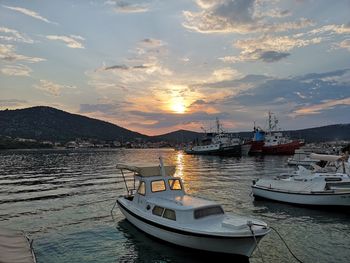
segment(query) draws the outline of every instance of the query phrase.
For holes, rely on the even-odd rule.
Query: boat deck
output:
[[[7,229],[0,229],[0,263],[36,263],[36,261],[34,253],[29,240],[26,236],[22,231],[11,230]]]

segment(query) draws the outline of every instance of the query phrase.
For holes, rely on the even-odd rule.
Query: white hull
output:
[[[232,237],[214,236],[210,237],[199,234],[174,229],[166,226],[160,227],[157,223],[153,225],[146,222],[129,210],[124,208],[118,201],[118,206],[128,221],[144,232],[150,235],[170,243],[177,245],[194,249],[203,250],[213,252],[226,253],[250,257],[256,246],[256,244],[253,237]],[[256,236],[258,243],[262,236]]]
[[[254,196],[256,196],[277,201],[298,204],[304,205],[325,206],[350,206],[350,192],[344,193],[338,193],[334,194],[330,193],[297,193],[278,191],[271,189],[263,188],[252,186],[252,191]]]
[[[287,161],[288,165],[300,165],[311,166],[311,165],[316,163],[316,161],[312,160],[289,160]]]

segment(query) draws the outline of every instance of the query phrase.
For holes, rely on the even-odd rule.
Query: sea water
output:
[[[264,177],[271,177],[294,169],[286,165],[286,157],[276,156],[232,158],[234,157],[193,156],[169,149],[110,149],[104,150],[76,149],[74,150],[21,150],[0,152],[0,227],[19,229],[26,231],[32,239],[38,263],[56,263],[60,262],[79,263],[99,262],[103,263],[132,262],[235,262],[235,258],[222,258],[218,255],[210,255],[170,245],[144,234],[124,219],[117,207],[110,213],[117,197],[125,192],[124,184],[115,167],[116,163],[157,162],[159,156],[163,157],[167,163],[173,163],[177,165],[176,175],[181,176],[188,193],[214,200],[222,204],[225,211],[261,219],[278,230],[295,254],[305,262],[350,262],[350,214],[346,208],[335,211],[327,211],[296,206],[268,201],[255,201],[251,194],[252,179]],[[260,243],[259,247],[265,262],[293,262],[293,258],[277,235],[271,231]],[[262,262],[260,253],[256,250],[249,262]]]

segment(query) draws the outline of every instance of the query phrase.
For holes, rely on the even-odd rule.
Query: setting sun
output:
[[[186,109],[186,107],[183,102],[182,100],[175,100],[177,101],[173,101],[171,105],[171,109],[176,113],[183,114],[181,113],[185,113]]]

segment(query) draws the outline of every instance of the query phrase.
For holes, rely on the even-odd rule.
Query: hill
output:
[[[64,142],[80,138],[84,139],[86,138],[102,140],[127,140],[137,138],[145,138],[148,136],[135,132],[131,131],[113,124],[103,121],[86,117],[81,115],[73,114],[60,110],[54,108],[42,106],[39,106],[30,108],[14,110],[8,110],[0,111],[0,135],[5,136],[25,138],[40,140],[60,141]]]
[[[307,143],[316,142],[334,141],[341,140],[350,140],[350,124],[338,124],[334,125],[331,125],[319,127],[303,129],[299,130],[293,130],[281,131],[285,134],[295,139],[304,139]],[[182,130],[178,130],[173,132],[162,135],[154,136],[155,139],[168,141],[176,143],[187,142],[192,141],[203,136],[203,133],[199,133],[191,131]],[[253,136],[253,131],[247,131],[241,132],[232,133],[239,137],[247,139],[251,139]]]
[[[350,124],[337,124],[335,125],[330,125],[319,127],[304,129],[300,130],[290,131],[287,132],[291,137],[296,138],[301,138],[305,140],[307,142],[318,142],[331,141],[346,140],[350,140]]]
[[[205,134],[192,131],[184,130],[178,130],[173,132],[172,132],[161,135],[154,136],[150,137],[155,141],[165,141],[175,143],[186,143],[195,140],[196,138],[200,138]]]
[[[186,130],[180,130],[157,136],[149,136],[134,132],[110,123],[76,114],[72,114],[64,111],[49,107],[40,106],[30,108],[14,110],[6,110],[0,111],[0,134],[6,142],[5,136],[9,136],[13,138],[23,138],[34,139],[40,141],[54,141],[65,142],[79,138],[82,139],[110,140],[128,141],[126,140],[134,141],[137,137],[147,141],[151,141],[155,142],[164,141],[172,143],[186,143],[202,137],[204,133],[200,133]],[[303,138],[307,142],[316,142],[338,140],[350,140],[350,124],[339,124],[286,132],[291,138]],[[253,132],[239,132],[235,135],[245,138],[253,138]]]

